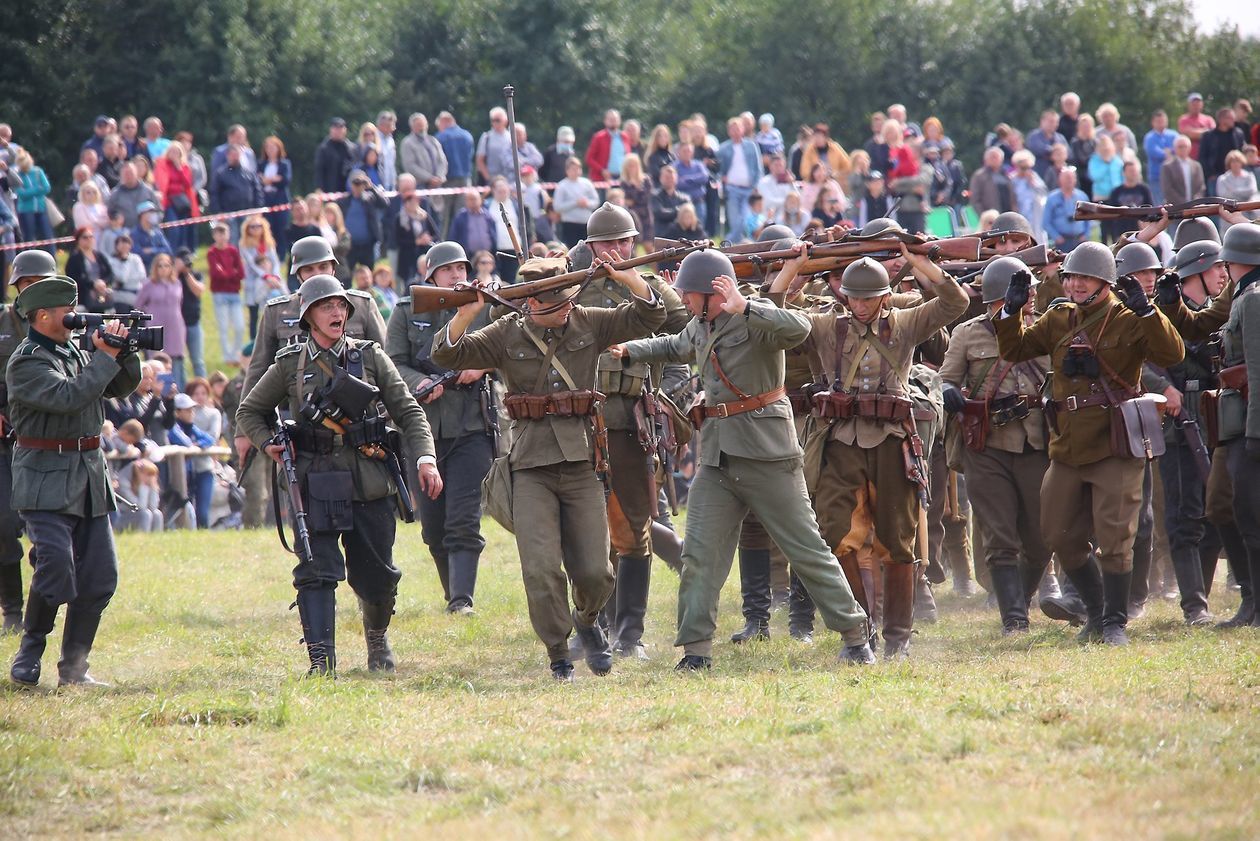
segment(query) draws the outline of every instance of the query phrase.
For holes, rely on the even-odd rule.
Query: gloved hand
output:
[[[1146,293],[1143,289],[1140,282],[1132,275],[1124,275],[1119,279],[1118,283],[1121,294],[1119,296],[1123,304],[1139,316],[1145,316],[1152,312],[1154,308]]]
[[[1014,315],[1019,314],[1029,299],[1029,294],[1032,282],[1032,274],[1024,269],[1013,274],[1009,285],[1006,291],[1004,307],[1007,313]]]
[[[1248,458],[1254,462],[1260,462],[1260,438],[1247,437],[1245,444],[1245,452]]]
[[[1157,278],[1155,298],[1160,307],[1173,307],[1182,296],[1181,280],[1177,272],[1173,269],[1167,269]]]
[[[947,383],[943,385],[943,401],[945,410],[950,414],[955,414],[961,411],[965,405],[965,398],[959,387]]]

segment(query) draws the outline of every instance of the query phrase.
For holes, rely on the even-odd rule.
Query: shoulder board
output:
[[[1052,306],[1048,311],[1056,311],[1060,310],[1064,311],[1068,311],[1076,308],[1076,304],[1069,301],[1063,301]]]
[[[285,345],[278,350],[275,356],[276,360],[293,355],[299,352],[305,343],[293,342]]]
[[[366,338],[356,338],[347,336],[346,340],[350,347],[362,348],[375,346],[379,346],[378,342],[374,340]]]
[[[286,295],[269,300],[266,304],[269,307],[283,305],[291,302],[293,295]]]
[[[371,301],[373,301],[372,297],[369,293],[354,289],[345,290],[349,296],[361,298]]]
[[[32,342],[24,340],[15,351],[13,355],[34,355],[37,351],[39,346]]]
[[[966,321],[959,325],[959,329],[980,326],[982,326],[989,322],[991,317],[988,313],[983,313]]]

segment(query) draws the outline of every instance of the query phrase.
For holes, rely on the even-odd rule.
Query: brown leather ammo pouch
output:
[[[825,391],[813,395],[813,405],[819,417],[830,419],[837,419],[841,420],[851,418],[854,413],[854,396],[847,391]]]
[[[978,453],[985,449],[987,438],[991,425],[987,402],[982,400],[973,400],[967,399],[964,404],[962,412],[958,415],[958,420],[966,448]]]
[[[1162,417],[1158,402],[1151,395],[1144,395],[1122,401],[1111,407],[1111,442],[1113,455],[1122,457],[1151,459],[1165,454],[1166,444],[1163,432]]]
[[[312,471],[307,474],[308,524],[311,532],[347,532],[353,530],[353,503],[354,483],[351,471]]]

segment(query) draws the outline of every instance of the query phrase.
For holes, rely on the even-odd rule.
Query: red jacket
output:
[[[585,156],[585,161],[588,179],[596,182],[609,180],[606,168],[609,160],[611,135],[607,129],[602,129],[593,136]],[[619,136],[626,154],[630,153],[631,149],[627,133],[621,131]]]
[[[895,149],[889,149],[889,171],[884,174],[888,183],[895,179],[906,177],[913,177],[919,173],[919,166],[914,159],[913,154],[908,147],[904,145]]]
[[[173,167],[164,155],[158,159],[154,166],[154,178],[162,197],[162,202],[164,209],[169,209],[171,205],[171,196],[177,194],[183,194],[188,197],[191,209],[191,217],[200,216],[199,204],[197,194],[193,186],[191,170],[186,164],[179,168]]]
[[[244,276],[244,269],[241,255],[236,246],[229,245],[221,249],[212,245],[207,251],[207,260],[209,268],[211,291],[221,293],[239,293]]]

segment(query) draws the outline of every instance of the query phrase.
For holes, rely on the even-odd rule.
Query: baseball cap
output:
[[[521,175],[532,175],[536,173],[535,168],[531,165],[527,164],[521,167]]]
[[[1187,102],[1196,100],[1203,101],[1204,98],[1202,94],[1198,92],[1191,92],[1187,98]]]
[[[183,410],[195,408],[197,404],[188,394],[180,393],[174,397],[174,408],[177,410]]]
[[[138,204],[136,208],[137,213],[144,213],[157,210],[158,208],[156,204],[153,201],[147,200]]]
[[[110,118],[106,115],[101,114],[97,116],[94,121],[94,125],[97,126],[107,125],[110,122]]]
[[[174,251],[174,256],[187,264],[191,265],[194,252],[186,246],[181,246]]]
[[[331,119],[330,124],[331,127],[344,127],[347,125],[345,120],[341,117],[335,117]]]

